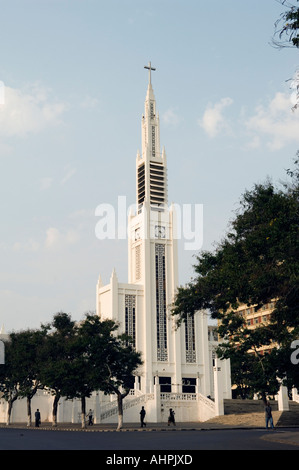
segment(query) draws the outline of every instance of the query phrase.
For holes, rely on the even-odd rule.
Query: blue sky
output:
[[[279,51],[270,45],[275,22],[284,9],[277,1],[203,0],[0,0],[1,23],[0,80],[5,86],[5,103],[0,105],[1,215],[0,257],[0,323],[7,331],[39,327],[40,323],[50,321],[54,313],[64,310],[79,320],[87,310],[95,310],[95,289],[99,273],[106,284],[115,266],[120,281],[127,282],[127,240],[98,240],[95,235],[95,208],[102,203],[117,205],[118,196],[126,196],[129,205],[135,203],[135,161],[137,149],[141,147],[141,123],[148,78],[144,66],[150,61],[157,70],[151,76],[161,123],[161,146],[165,145],[168,164],[169,200],[181,204],[204,204],[203,249],[210,249],[225,233],[243,192],[270,176],[275,182],[285,178],[285,169],[291,167],[299,144],[299,112],[293,113],[289,78],[293,77],[298,67],[298,51],[290,48]],[[180,283],[184,284],[192,277],[195,252],[185,251],[182,242],[179,246]]]

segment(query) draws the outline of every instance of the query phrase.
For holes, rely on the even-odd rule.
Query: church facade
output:
[[[170,310],[178,285],[178,254],[176,226],[176,211],[173,205],[168,206],[167,164],[165,148],[160,152],[160,127],[156,101],[151,81],[151,73],[154,69],[148,64],[149,78],[142,121],[142,146],[136,160],[136,211],[128,216],[128,282],[120,283],[114,269],[109,284],[103,285],[100,276],[96,288],[96,310],[101,319],[111,319],[119,324],[119,332],[128,334],[132,339],[135,349],[140,352],[143,363],[138,370],[130,393],[124,400],[124,422],[138,422],[141,406],[145,406],[147,422],[167,422],[169,408],[174,409],[177,422],[205,421],[223,413],[223,400],[231,397],[230,362],[218,360],[215,353],[218,343],[215,327],[208,324],[208,314],[202,310],[178,328]],[[108,396],[96,391],[87,400],[87,409],[92,409],[95,423],[117,423],[117,403],[115,395]],[[61,398],[58,407],[57,422],[80,422],[80,401]],[[32,398],[32,409],[40,408],[43,421],[51,421],[53,398],[50,391],[41,390]],[[21,399],[14,404],[12,412],[12,422],[26,422],[26,399]],[[0,398],[0,422],[5,422],[7,413],[7,402]]]
[[[216,338],[212,327],[208,325],[208,318],[206,312],[199,312],[179,328],[176,328],[175,320],[171,315],[170,309],[178,286],[178,261],[176,223],[176,213],[174,205],[168,206],[167,164],[165,148],[160,151],[160,125],[156,101],[151,81],[151,71],[154,70],[149,62],[149,79],[143,114],[141,119],[142,141],[141,152],[137,151],[136,166],[136,211],[128,216],[128,283],[120,283],[114,269],[108,285],[103,285],[100,277],[96,290],[97,314],[103,319],[112,319],[120,324],[120,332],[128,334],[132,338],[134,346],[142,355],[143,364],[135,380],[134,389],[141,395],[151,394],[156,389],[162,396],[166,393],[175,400],[177,393],[181,397],[189,394],[199,394],[203,397],[214,397],[214,375]],[[228,399],[231,395],[230,372],[229,363],[222,361],[222,395]]]

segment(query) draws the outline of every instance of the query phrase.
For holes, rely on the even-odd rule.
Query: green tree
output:
[[[31,426],[31,401],[38,389],[42,387],[41,383],[39,379],[40,365],[37,359],[37,352],[44,339],[44,332],[37,330],[31,330],[29,329],[24,331],[11,333],[9,340],[6,344],[6,350],[5,365],[1,366],[0,375],[0,388],[9,404],[8,409],[7,425],[10,421],[12,408],[14,401],[18,398],[26,398],[27,402],[27,425]]]
[[[14,360],[13,351],[13,346],[10,341],[4,341],[5,345],[5,364],[0,366],[0,390],[3,394],[3,398],[7,401],[8,405],[6,424],[9,425],[11,420],[11,415],[14,401],[19,397],[19,380],[18,369]]]
[[[81,405],[81,418],[82,428],[85,428],[86,404],[86,398],[90,396],[95,389],[90,367],[87,340],[81,335],[80,325],[74,323],[69,315],[63,313],[55,316],[53,323],[55,330],[53,333],[49,332],[47,343],[49,362],[46,362],[45,369],[42,375],[44,383],[53,390],[54,397],[53,408],[53,423],[55,427],[57,416],[57,405],[60,398],[62,396],[69,400],[75,399],[80,399]],[[42,353],[47,353],[47,350]]]
[[[299,48],[299,7],[287,0],[276,0],[288,9],[282,13],[280,17],[275,24],[275,37],[278,37],[278,39],[273,39],[274,45],[280,48],[283,47],[295,47]]]
[[[125,335],[117,335],[118,324],[110,320],[101,321],[97,315],[88,314],[84,322],[80,324],[80,335],[84,343],[85,358],[89,369],[88,376],[94,390],[100,390],[108,394],[113,393],[117,395],[118,411],[118,430],[122,428],[123,422],[123,400],[128,394],[131,388],[133,378],[137,368],[142,363],[140,353],[136,352],[131,343],[129,338]]]
[[[275,393],[280,383],[279,378],[291,381],[294,386],[299,387],[299,382],[295,382],[296,374],[291,372],[290,347],[292,341],[298,337],[299,329],[298,303],[299,297],[299,242],[298,161],[295,170],[291,172],[292,182],[277,190],[271,182],[257,185],[250,191],[246,191],[241,200],[239,209],[230,225],[228,233],[216,247],[215,252],[201,252],[195,266],[196,278],[186,286],[179,288],[173,308],[173,313],[180,323],[200,309],[207,309],[211,312],[212,318],[220,320],[219,334],[225,340],[218,352],[222,358],[244,359],[242,368],[244,384],[261,393],[264,398],[267,393]],[[243,317],[236,313],[236,309],[241,305],[253,306],[258,310],[265,304],[277,299],[270,323],[261,325],[253,331],[249,329]],[[288,363],[281,364],[278,357],[284,354],[284,358],[289,357]],[[268,346],[269,354],[261,354],[261,346]]]
[[[57,405],[61,396],[71,399],[80,399],[81,405],[81,424],[84,429],[86,425],[86,398],[90,397],[93,391],[101,390],[107,393],[116,393],[118,398],[119,416],[119,429],[122,425],[122,400],[129,392],[133,374],[137,366],[141,363],[140,356],[131,346],[127,337],[117,334],[118,325],[114,322],[109,320],[101,321],[99,317],[92,313],[86,314],[85,319],[77,324],[72,321],[70,316],[64,313],[55,315],[53,322],[44,327],[49,331],[40,355],[42,365],[41,372],[41,380],[43,384],[51,389],[54,396],[53,409],[53,426],[57,421]]]
[[[31,426],[32,418],[31,405],[31,401],[37,390],[43,388],[40,379],[40,363],[38,360],[38,351],[44,340],[44,332],[40,330],[28,330],[15,333],[11,333],[10,338],[14,346],[14,360],[19,370],[19,392],[20,396],[26,398],[27,404],[27,426]]]
[[[11,334],[10,339],[6,344],[5,364],[0,367],[0,390],[9,404],[7,421],[9,425],[13,403],[17,398],[26,397],[28,406],[28,423],[31,424],[31,400],[38,388],[49,388],[54,396],[53,405],[53,426],[57,425],[57,406],[60,398],[72,399],[76,398],[81,400],[81,415],[82,427],[85,427],[86,407],[86,398],[90,397],[93,391],[101,390],[107,393],[115,393],[118,399],[119,415],[119,430],[122,425],[122,400],[129,392],[135,370],[141,363],[140,354],[135,351],[126,335],[117,335],[118,324],[109,320],[101,321],[97,315],[89,313],[83,321],[75,323],[68,314],[61,312],[55,315],[52,322],[41,326],[41,330],[30,330]]]
[[[44,387],[49,388],[54,397],[52,411],[52,425],[57,427],[57,415],[58,403],[61,397],[68,393],[65,389],[66,379],[66,371],[69,365],[69,361],[72,356],[72,346],[77,330],[75,322],[71,320],[71,316],[65,313],[61,312],[54,315],[52,323],[42,326],[47,333],[44,343],[38,352],[38,359],[41,365],[40,370],[40,380]]]
[[[280,49],[286,47],[294,47],[299,48],[299,6],[286,0],[276,0],[280,3],[287,8],[287,11],[283,12],[280,17],[275,24],[275,33],[272,42],[274,46]],[[291,87],[294,91],[294,105],[292,109],[294,112],[299,106],[299,69],[297,69],[293,78],[286,81],[291,82]]]
[[[123,425],[123,400],[128,394],[132,386],[135,371],[142,362],[140,353],[136,352],[133,347],[128,341],[128,338],[124,335],[120,335],[110,343],[108,354],[108,359],[106,365],[107,376],[101,385],[101,389],[107,393],[111,392],[117,395],[118,411],[118,423],[117,430],[121,429]]]

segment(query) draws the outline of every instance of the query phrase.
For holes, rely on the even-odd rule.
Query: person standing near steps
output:
[[[41,415],[39,409],[37,409],[35,413],[35,427],[39,427],[39,426],[41,422]]]
[[[168,423],[168,427],[171,423],[175,426],[176,425],[175,422],[175,416],[174,418],[175,413],[172,408],[170,408],[169,412]]]
[[[265,408],[265,415],[266,429],[268,429],[268,424],[270,423],[271,428],[274,429],[273,419],[272,414],[272,409],[269,401],[268,401]]]
[[[146,423],[144,421],[146,413],[145,408],[144,410],[144,406],[142,406],[142,408],[140,412],[140,417],[141,427],[146,426]]]

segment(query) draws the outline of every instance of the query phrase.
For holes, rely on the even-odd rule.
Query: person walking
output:
[[[145,408],[144,410],[144,406],[142,406],[142,408],[140,412],[140,416],[141,428],[144,426],[146,426],[146,423],[144,421],[146,413]]]
[[[269,401],[268,401],[265,408],[265,415],[266,429],[268,429],[268,424],[270,423],[271,428],[274,429],[273,418],[272,413],[272,409]]]
[[[170,408],[169,412],[168,423],[168,427],[171,423],[175,426],[176,425],[175,422],[175,416],[174,418],[175,412],[171,409],[173,408]]]
[[[93,413],[91,409],[90,409],[87,415],[88,419],[88,424],[89,426],[93,425]]]
[[[39,426],[41,422],[41,415],[39,409],[37,409],[35,413],[35,427],[39,427]]]

